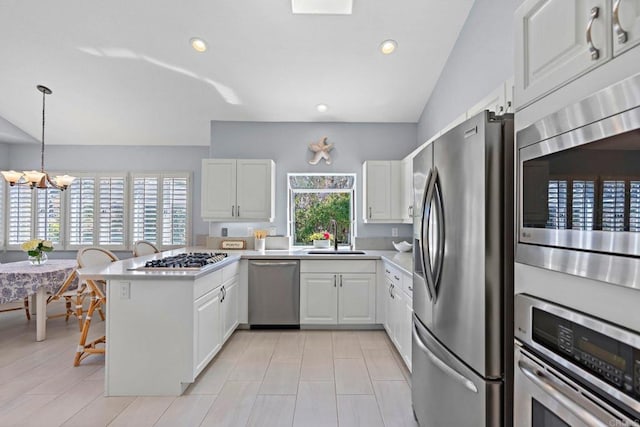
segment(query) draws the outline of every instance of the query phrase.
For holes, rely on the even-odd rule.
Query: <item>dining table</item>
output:
[[[74,259],[49,259],[45,264],[33,265],[28,261],[22,261],[0,264],[0,304],[21,301],[26,297],[35,296],[36,334],[36,341],[43,341],[46,337],[46,320],[47,294],[55,294],[64,282],[66,277],[73,272],[78,262]]]

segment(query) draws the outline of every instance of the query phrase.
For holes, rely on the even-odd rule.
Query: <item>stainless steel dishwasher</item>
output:
[[[270,327],[289,328],[299,328],[299,302],[300,289],[299,285],[300,269],[299,260],[279,259],[261,260],[249,260],[248,289],[248,320],[251,328],[266,328]]]

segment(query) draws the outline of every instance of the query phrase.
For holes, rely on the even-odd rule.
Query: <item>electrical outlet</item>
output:
[[[120,282],[120,299],[130,299],[130,282]]]
[[[398,237],[398,229],[397,227],[394,227],[391,229],[392,237]]]

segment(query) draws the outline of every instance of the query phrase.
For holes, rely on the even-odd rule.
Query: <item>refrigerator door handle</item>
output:
[[[412,330],[414,341],[419,348],[426,354],[433,364],[446,374],[462,384],[466,388],[474,393],[478,393],[478,389],[473,382],[452,368],[432,353],[424,343],[419,335],[416,324],[414,322]]]
[[[444,220],[445,222],[444,202],[442,196],[442,192],[439,177],[436,169],[436,179],[434,185],[434,198],[437,211],[436,219],[437,225],[436,236],[436,246],[437,250],[435,256],[435,267],[433,271],[433,286],[436,292],[439,287],[440,280],[443,266],[445,245],[445,227]]]
[[[431,262],[431,253],[429,237],[432,212],[432,204],[436,190],[436,185],[438,178],[438,170],[434,167],[431,172],[425,192],[423,214],[421,226],[421,238],[422,248],[421,259],[423,263],[425,278],[427,283],[428,291],[432,300],[435,301],[437,296],[433,272]]]

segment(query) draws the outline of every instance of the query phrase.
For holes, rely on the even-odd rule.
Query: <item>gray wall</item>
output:
[[[151,146],[74,146],[53,145],[46,147],[45,156],[45,169],[52,172],[60,171],[69,173],[74,172],[109,171],[144,172],[173,171],[192,172],[192,199],[193,203],[192,222],[192,242],[195,242],[196,234],[208,234],[208,225],[201,219],[200,210],[201,159],[208,157],[209,147],[203,146],[187,146],[181,147]],[[10,144],[6,146],[0,145],[0,167],[7,167],[19,170],[35,168],[40,169],[40,146],[35,144]],[[5,254],[4,262],[23,259],[23,254],[16,253],[19,258],[13,259],[14,254]],[[57,254],[53,252],[52,257],[59,256],[69,257],[68,253],[61,252]],[[8,158],[8,163],[3,166],[4,158]]]
[[[411,236],[411,227],[407,225],[369,224],[362,224],[362,163],[366,160],[400,160],[416,147],[416,124],[401,123],[289,123],[241,122],[211,121],[211,157],[220,158],[255,158],[273,159],[276,164],[276,221],[272,224],[213,223],[210,229],[211,235],[220,235],[220,227],[228,227],[230,235],[246,236],[248,226],[263,227],[276,226],[278,234],[287,234],[287,189],[286,174],[299,172],[334,173],[357,173],[356,205],[358,222],[357,226],[358,236],[367,237],[391,236],[391,227],[398,227],[400,236]],[[329,137],[327,142],[335,144],[331,154],[333,162],[328,166],[322,161],[316,166],[307,163],[313,154],[308,148],[308,143],[315,142],[325,136]]]
[[[0,143],[0,169],[4,170],[9,167],[9,146],[8,144]]]
[[[417,142],[419,146],[514,74],[514,54],[513,13],[523,0],[476,0],[441,74],[437,84],[424,108],[417,129]]]

